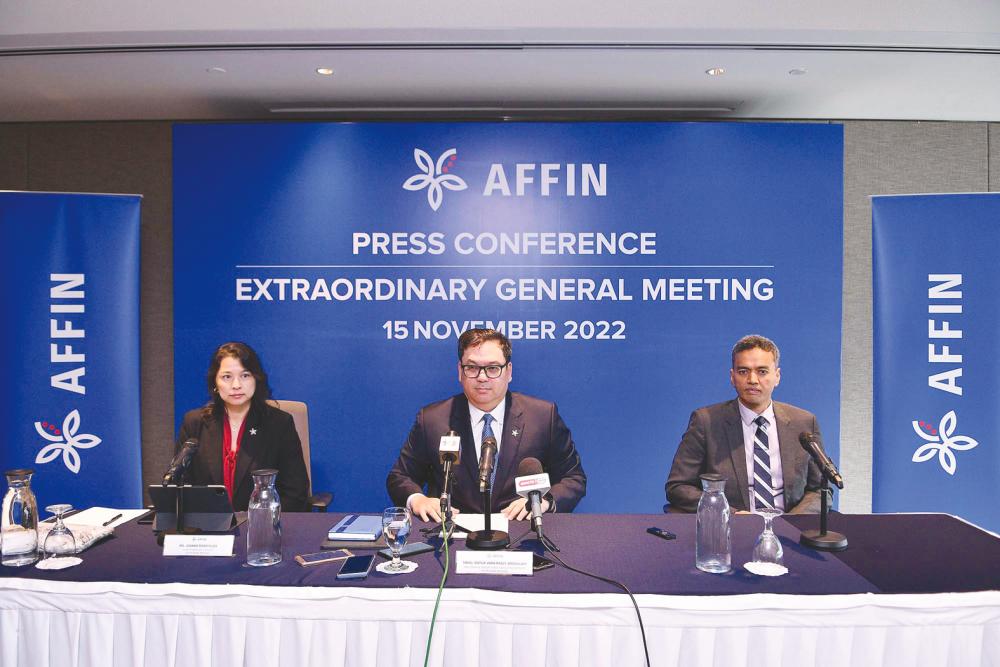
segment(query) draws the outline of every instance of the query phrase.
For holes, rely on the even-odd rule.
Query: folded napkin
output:
[[[78,553],[83,551],[95,543],[113,534],[113,528],[109,527],[81,525],[64,522],[73,534],[75,539]],[[40,549],[43,547],[45,538],[55,523],[47,522],[38,523],[38,544]]]

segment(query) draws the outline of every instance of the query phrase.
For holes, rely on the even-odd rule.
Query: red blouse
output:
[[[223,480],[231,502],[232,502],[234,490],[234,479],[236,467],[236,462],[243,436],[246,423],[245,417],[240,426],[235,447],[232,444],[232,432],[227,414],[223,429],[222,451],[223,469]]]

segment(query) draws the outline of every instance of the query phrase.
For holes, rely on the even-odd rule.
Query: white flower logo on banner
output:
[[[66,417],[60,430],[52,424],[45,422],[35,422],[34,425],[38,434],[52,443],[43,447],[36,456],[35,463],[44,464],[53,461],[62,453],[64,463],[69,470],[75,474],[79,473],[81,463],[79,454],[76,449],[88,449],[98,445],[102,442],[101,438],[88,433],[77,434],[81,420],[79,411],[74,409]]]
[[[465,190],[468,186],[463,179],[453,174],[448,173],[454,165],[457,157],[457,150],[453,148],[443,153],[434,164],[429,154],[422,149],[414,148],[414,160],[422,172],[412,176],[404,182],[403,188],[412,191],[418,191],[427,187],[427,200],[433,211],[437,211],[443,202],[443,188],[455,191]]]
[[[936,452],[941,467],[950,475],[954,475],[957,465],[954,450],[962,451],[971,449],[980,444],[976,440],[967,436],[953,436],[957,423],[957,417],[954,411],[949,411],[942,419],[938,429],[934,429],[931,425],[921,421],[913,421],[912,426],[915,432],[922,438],[928,442],[917,448],[912,457],[912,462],[922,462],[932,459]],[[924,431],[922,426],[927,426],[931,432]]]

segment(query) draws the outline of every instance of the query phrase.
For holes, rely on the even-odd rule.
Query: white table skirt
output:
[[[181,667],[378,666],[422,665],[435,590],[407,588],[387,589],[168,584],[66,583],[25,579],[0,579],[0,666],[177,666]],[[652,663],[655,667],[828,666],[886,665],[891,667],[1000,666],[1000,591],[925,595],[849,595],[637,596],[646,630]],[[640,666],[644,664],[636,617],[627,596],[616,594],[529,594],[450,588],[444,592],[435,629],[430,664],[449,667]]]

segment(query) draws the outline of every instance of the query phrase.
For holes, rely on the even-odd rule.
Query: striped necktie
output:
[[[769,422],[762,414],[753,421],[758,425],[754,436],[753,459],[753,474],[754,478],[753,493],[756,506],[762,509],[766,508],[771,509],[776,509],[775,498],[776,494],[773,485],[769,447],[769,442],[766,430]]]

